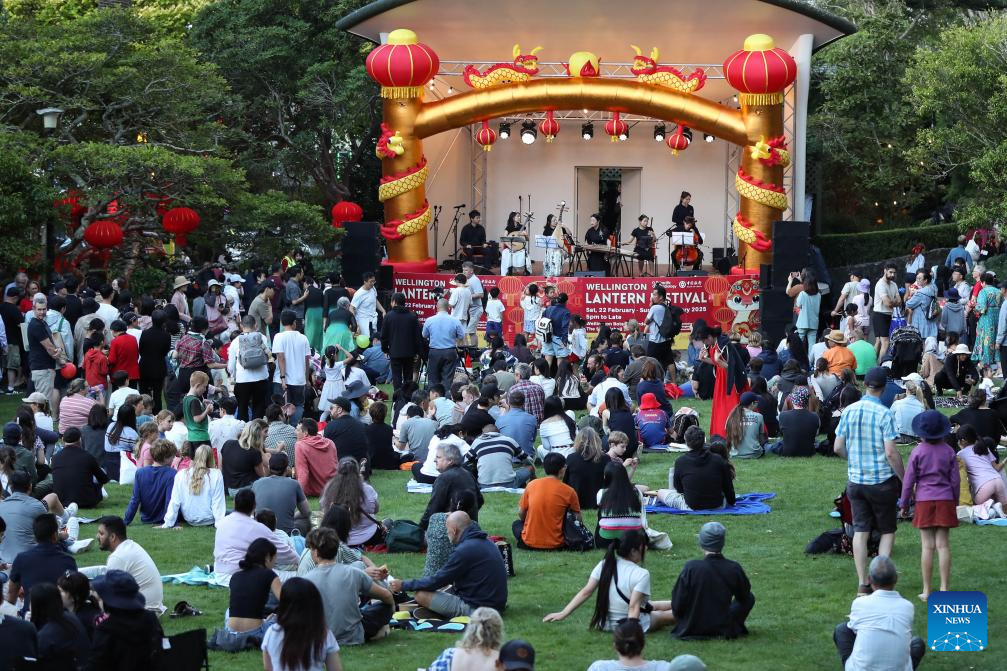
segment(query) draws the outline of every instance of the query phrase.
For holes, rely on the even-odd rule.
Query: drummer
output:
[[[464,260],[473,261],[475,256],[483,254],[486,243],[486,229],[481,223],[481,214],[479,210],[473,209],[468,214],[469,222],[462,227],[459,236],[459,243],[462,247],[461,254]]]

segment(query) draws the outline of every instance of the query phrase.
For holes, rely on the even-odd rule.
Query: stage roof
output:
[[[435,50],[442,61],[510,62],[513,43],[520,43],[524,52],[539,44],[545,47],[539,56],[542,61],[565,61],[574,51],[593,51],[605,62],[627,62],[633,59],[629,44],[636,44],[647,53],[654,45],[660,49],[662,63],[719,64],[742,45],[745,37],[753,33],[771,34],[779,46],[788,50],[801,34],[814,34],[814,49],[857,31],[854,23],[796,0],[655,0],[621,3],[610,0],[513,0],[506,2],[483,0],[377,0],[347,15],[337,23],[337,27],[377,43],[381,34],[408,27]]]

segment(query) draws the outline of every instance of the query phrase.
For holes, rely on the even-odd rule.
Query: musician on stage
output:
[[[674,209],[672,217],[673,224],[682,225],[686,217],[694,217],[694,209],[691,203],[691,194],[686,191],[682,191],[680,197],[680,203]]]
[[[546,249],[543,267],[543,272],[546,277],[557,277],[562,275],[564,256],[567,252],[565,244],[572,236],[569,231],[553,214],[548,214],[542,235],[552,238],[558,247],[551,247]]]
[[[469,212],[469,222],[462,227],[459,236],[459,244],[462,246],[461,255],[464,260],[473,261],[474,257],[483,255],[487,239],[485,227],[481,223],[481,214],[478,210],[474,209]]]
[[[527,249],[528,232],[520,220],[518,212],[513,211],[509,214],[505,230],[507,237],[524,239],[520,242],[509,241],[506,248],[502,250],[501,263],[501,275],[510,275],[512,270],[520,268],[525,275],[531,274],[530,261]]]
[[[686,216],[681,224],[676,224],[670,231],[677,233],[685,232],[692,234],[694,244],[686,245],[675,245],[672,254],[672,261],[676,270],[681,270],[684,265],[691,265],[693,270],[699,270],[704,257],[699,245],[703,244],[704,239],[698,228],[696,219],[691,216]]]
[[[590,226],[585,235],[585,243],[589,245],[600,246],[606,246],[608,241],[604,231],[601,228],[601,218],[600,214],[596,213],[591,215],[590,220]],[[608,276],[609,272],[608,256],[605,252],[595,251],[589,251],[587,257],[587,265],[589,271],[604,271]]]
[[[638,273],[642,275],[645,263],[654,260],[654,250],[655,238],[653,229],[650,222],[650,218],[646,214],[641,214],[638,219],[638,226],[631,231],[630,235],[634,240],[634,254],[637,259]]]

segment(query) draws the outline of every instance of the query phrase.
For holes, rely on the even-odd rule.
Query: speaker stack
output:
[[[773,264],[760,266],[760,305],[762,332],[768,340],[767,347],[775,347],[784,336],[788,326],[793,323],[793,299],[786,294],[790,272],[799,272],[810,265],[810,222],[775,221],[773,225]]]
[[[346,233],[341,243],[342,257],[342,273],[347,287],[359,287],[362,283],[362,276],[364,272],[373,272],[377,273],[380,260],[378,239],[379,229],[379,224],[375,222],[346,222],[344,226]]]

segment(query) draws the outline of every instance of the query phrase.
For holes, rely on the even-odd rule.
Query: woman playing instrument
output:
[[[556,277],[562,275],[564,257],[572,253],[573,238],[569,231],[562,223],[562,216],[565,206],[561,204],[559,218],[552,214],[547,216],[543,235],[552,238],[556,243],[557,247],[550,247],[546,249],[543,272],[546,277]]]
[[[699,270],[703,259],[703,254],[699,247],[705,241],[698,229],[696,219],[690,215],[685,217],[681,224],[677,224],[672,228],[672,232],[691,234],[692,238],[691,244],[675,246],[672,253],[672,262],[676,270],[680,270],[685,266],[691,266],[693,270]]]
[[[525,274],[531,274],[528,266],[527,243],[528,233],[520,220],[518,212],[513,211],[509,214],[505,229],[507,237],[511,238],[506,248],[502,250],[501,265],[501,273],[508,276],[514,268],[522,269]],[[517,238],[523,238],[522,242],[513,240]]]
[[[591,214],[590,221],[590,226],[585,235],[585,244],[598,248],[606,245],[607,241],[606,237],[600,226],[601,220],[600,214]],[[609,266],[606,252],[591,250],[587,256],[588,271],[602,271],[608,274]]]
[[[649,261],[653,261],[655,257],[655,239],[653,229],[651,226],[650,219],[647,215],[641,214],[638,219],[638,227],[632,230],[630,234],[634,241],[634,254],[637,259],[638,272],[642,277],[645,263]]]

